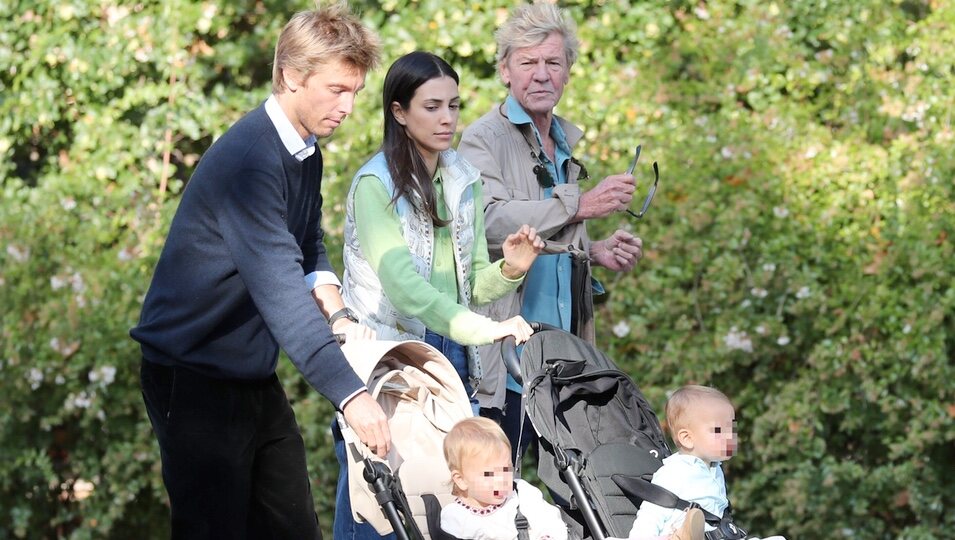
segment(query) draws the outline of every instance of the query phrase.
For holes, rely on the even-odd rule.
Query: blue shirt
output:
[[[542,322],[569,331],[571,322],[571,259],[569,254],[541,255],[536,260],[525,278],[521,315],[528,321]],[[550,135],[556,143],[556,163],[552,162],[542,151],[541,162],[548,170],[557,185],[567,183],[567,163],[571,157],[571,150],[567,142],[565,133],[558,122],[552,121]],[[514,97],[509,95],[505,102],[508,118],[515,125],[529,124],[541,148],[543,148],[542,138],[531,118]],[[521,388],[512,377],[508,376],[507,389],[520,392]],[[544,188],[545,197],[551,197],[552,188]]]
[[[728,504],[724,475],[719,462],[707,463],[697,457],[686,454],[678,453],[665,458],[661,467],[653,474],[652,483],[668,490],[684,500],[698,504],[703,509],[721,518]],[[640,507],[628,538],[641,538],[646,536],[667,535],[682,524],[685,512],[681,510],[661,507],[644,500]],[[710,531],[716,528],[707,524],[704,529]]]

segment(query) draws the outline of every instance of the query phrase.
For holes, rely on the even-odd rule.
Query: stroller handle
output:
[[[512,376],[518,384],[523,384],[523,378],[521,372],[516,342],[514,336],[508,336],[502,339],[502,357],[508,374]],[[534,333],[544,330],[559,330],[559,328],[548,324],[534,321],[527,322],[531,327]]]

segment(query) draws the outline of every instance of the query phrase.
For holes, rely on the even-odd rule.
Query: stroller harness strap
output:
[[[642,478],[616,474],[611,478],[626,495],[667,508],[671,508],[685,511],[692,508],[699,508],[703,514],[705,521],[717,529],[705,533],[706,540],[739,540],[747,537],[747,532],[733,523],[730,506],[725,510],[722,517],[717,516],[703,509],[697,504],[686,501],[668,490],[652,483]]]
[[[529,523],[527,519],[521,512],[518,507],[515,517],[515,526],[517,530],[518,534],[518,540],[529,540]]]

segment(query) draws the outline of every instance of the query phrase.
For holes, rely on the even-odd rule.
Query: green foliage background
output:
[[[595,179],[625,168],[634,144],[643,143],[645,156],[638,178],[646,188],[651,159],[661,162],[661,188],[645,221],[633,223],[622,217],[593,223],[593,236],[601,237],[621,225],[644,237],[647,256],[631,275],[600,274],[611,294],[599,310],[601,343],[661,410],[667,391],[687,382],[717,385],[736,400],[742,453],[726,464],[737,516],[753,530],[796,538],[955,538],[955,440],[955,326],[953,289],[955,50],[955,5],[942,0],[772,1],[592,0],[565,4],[579,21],[582,53],[558,112],[587,128],[579,156]],[[158,455],[138,389],[138,349],[126,334],[133,324],[181,190],[203,150],[235,120],[268,96],[274,38],[292,12],[310,7],[305,1],[0,1],[0,396],[0,538],[163,538],[169,533]],[[433,0],[352,3],[384,38],[386,64],[416,47],[444,55],[462,74],[463,128],[505,95],[493,69],[493,32],[512,3]],[[371,74],[353,115],[323,147],[328,165],[325,192],[332,251],[340,252],[342,201],[351,175],[380,141],[380,71]],[[281,370],[309,447],[315,497],[324,527],[329,528],[336,472],[328,430],[330,407],[283,361]]]

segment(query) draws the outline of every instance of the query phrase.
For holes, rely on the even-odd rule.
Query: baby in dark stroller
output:
[[[702,525],[703,517],[722,518],[727,512],[729,504],[721,463],[734,455],[737,446],[735,413],[734,408],[727,396],[715,388],[690,385],[679,389],[671,395],[666,405],[667,427],[678,449],[677,453],[663,459],[662,466],[653,474],[652,484],[665,489],[674,495],[700,508],[690,508],[698,517],[676,508],[660,506],[645,499],[641,505],[628,538],[632,540],[640,540],[660,538],[681,526],[686,530],[686,522],[697,521]],[[709,537],[721,537],[717,526],[707,525]],[[773,536],[765,540],[786,540],[781,536]],[[741,531],[740,538],[754,539]],[[735,525],[731,525],[730,533],[737,532]]]
[[[539,438],[538,474],[563,512],[572,533],[596,540],[615,538],[662,538],[672,540],[739,540],[752,538],[734,523],[719,465],[735,446],[732,406],[726,398],[690,402],[683,419],[711,436],[713,448],[689,441],[680,421],[671,421],[670,427],[679,450],[673,457],[653,409],[629,376],[603,353],[567,332],[545,327],[524,344],[518,365],[509,348],[503,349],[509,373],[522,380],[525,410]],[[718,491],[720,503],[711,506],[707,499],[711,492],[694,489],[685,474],[667,484],[675,493],[656,484],[668,473],[654,474],[666,464],[697,460],[714,478],[711,491]],[[646,516],[637,521],[638,508],[648,501],[661,508],[662,521]],[[716,410],[722,415],[718,420],[709,415]],[[648,516],[654,514],[647,505]]]
[[[475,417],[462,420],[455,425],[444,440],[444,456],[451,472],[453,501],[441,510],[441,529],[447,533],[461,539],[494,540],[528,539],[533,540],[565,540],[568,536],[567,525],[562,521],[560,509],[546,502],[540,490],[523,480],[514,481],[511,460],[511,448],[507,437],[497,423],[486,418]]]

